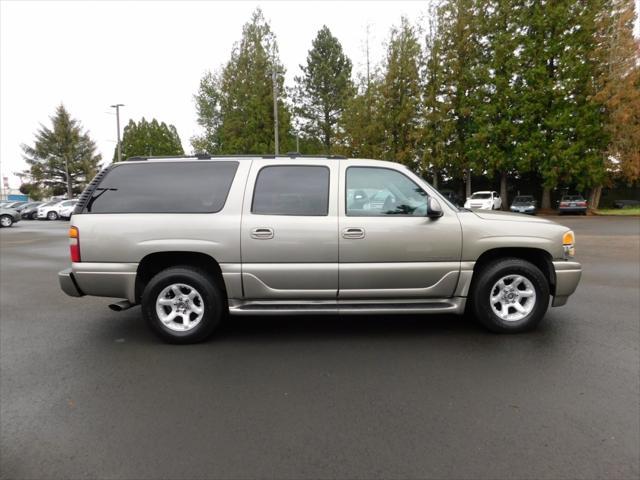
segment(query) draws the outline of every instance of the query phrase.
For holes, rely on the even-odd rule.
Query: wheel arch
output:
[[[477,278],[476,274],[492,261],[503,258],[518,258],[529,262],[539,268],[549,283],[549,288],[552,295],[555,295],[555,288],[556,284],[555,271],[552,261],[552,255],[547,251],[543,249],[531,247],[498,247],[486,251],[481,254],[475,263],[473,270],[472,283]]]
[[[138,265],[135,283],[135,296],[136,302],[140,302],[144,289],[151,278],[164,269],[176,266],[185,265],[195,267],[202,270],[211,276],[212,280],[220,287],[225,297],[228,298],[226,286],[219,263],[211,256],[202,252],[184,251],[166,251],[151,253],[142,258]]]

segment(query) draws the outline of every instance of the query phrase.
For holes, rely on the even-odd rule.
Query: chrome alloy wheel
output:
[[[13,223],[13,219],[8,215],[4,215],[0,217],[0,225],[3,227],[10,227]]]
[[[171,330],[181,332],[188,331],[196,327],[202,319],[204,314],[204,305],[202,297],[198,291],[189,285],[180,283],[175,283],[164,288],[157,297],[156,304],[156,312],[162,324]]]
[[[521,320],[531,313],[535,306],[536,302],[536,291],[531,281],[522,275],[506,275],[496,282],[490,292],[490,302],[493,312],[504,321],[513,322]]]

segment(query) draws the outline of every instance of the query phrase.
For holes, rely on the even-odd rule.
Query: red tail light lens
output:
[[[80,249],[80,244],[79,231],[77,227],[70,227],[69,232],[69,244],[71,261],[75,263],[77,262],[81,262]]]

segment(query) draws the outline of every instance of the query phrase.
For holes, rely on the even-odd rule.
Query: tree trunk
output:
[[[507,182],[507,175],[506,171],[501,173],[500,184],[500,195],[502,203],[501,208],[503,210],[507,210],[508,203]]]
[[[543,190],[541,208],[544,209],[551,209],[551,203],[550,188],[546,187],[545,186]]]
[[[68,159],[65,158],[65,169],[67,188],[67,198],[69,199],[73,199],[72,181],[70,176]]]
[[[591,190],[588,207],[592,210],[596,210],[599,208],[599,204],[602,190],[602,186],[596,186]]]
[[[466,198],[468,198],[470,197],[472,192],[471,188],[471,173],[469,169],[468,169],[466,173],[466,183],[465,181],[466,187]]]
[[[433,170],[432,181],[432,185],[436,190],[438,187],[438,173],[437,169],[435,169]]]

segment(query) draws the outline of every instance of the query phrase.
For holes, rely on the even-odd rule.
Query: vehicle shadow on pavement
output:
[[[471,317],[454,315],[374,315],[370,316],[338,315],[298,315],[294,316],[230,316],[204,344],[258,342],[308,342],[346,340],[371,340],[392,342],[397,340],[443,338],[453,339],[472,338],[483,342],[490,338],[498,339],[513,338],[515,335],[500,335],[487,331]],[[93,333],[101,337],[109,338],[111,342],[124,342],[151,345],[164,343],[149,330],[140,313],[139,307],[135,307],[127,311],[117,314],[105,311],[106,318],[96,319]],[[554,329],[553,321],[545,321],[534,330],[514,337],[527,337],[531,339],[549,341],[549,332]]]
[[[220,341],[246,339],[272,339],[276,338],[306,340],[316,340],[320,338],[400,338],[404,337],[461,334],[483,331],[473,320],[455,315],[383,315],[361,316],[346,315],[314,316],[296,316],[283,317],[261,316],[232,317],[227,320],[216,336]]]

